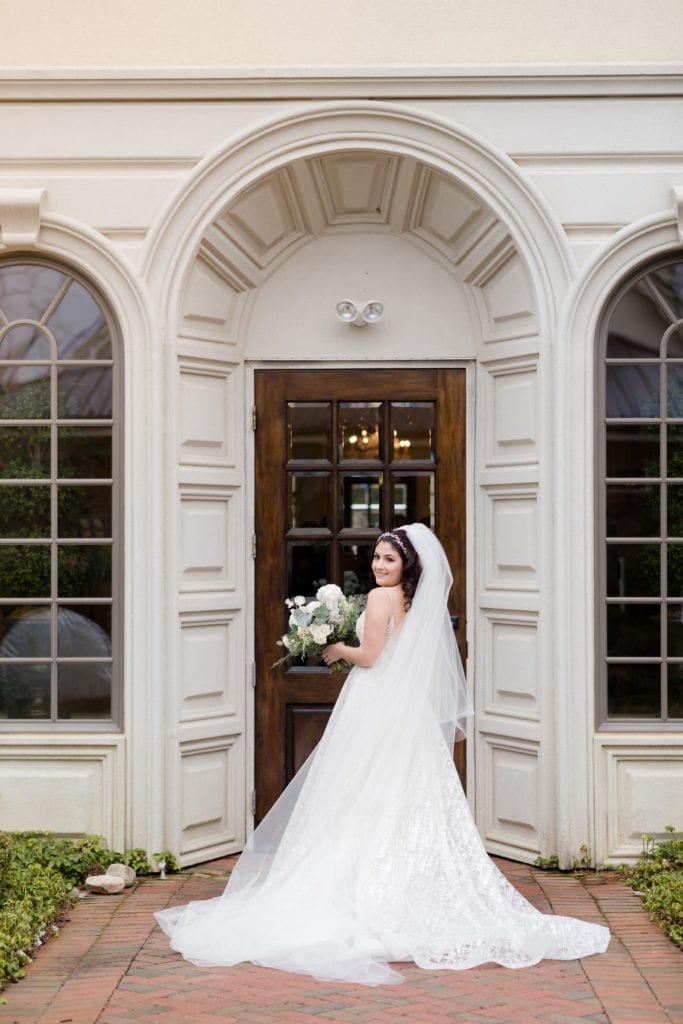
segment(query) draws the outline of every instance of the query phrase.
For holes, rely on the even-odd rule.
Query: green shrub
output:
[[[15,980],[24,976],[25,965],[32,959],[32,954],[42,943],[48,931],[56,930],[54,923],[61,911],[69,905],[69,895],[72,885],[57,871],[38,864],[23,865],[15,860],[9,868],[4,898],[0,907],[0,989],[9,980]]]
[[[101,836],[92,836],[79,840],[62,838],[46,832],[0,833],[0,990],[9,982],[24,977],[25,967],[45,939],[59,930],[56,922],[72,902],[71,889],[82,883],[88,875],[102,873],[114,862],[129,864],[139,875],[152,873],[145,850],[137,848],[121,853],[108,849]],[[166,870],[177,870],[177,863],[167,850]]]
[[[645,908],[650,912],[651,919],[656,921],[675,943],[683,948],[683,837],[679,836],[655,844],[653,837],[643,836],[643,854],[633,867],[625,867],[623,871],[626,884],[641,894]],[[673,833],[673,827],[667,826],[666,831]]]

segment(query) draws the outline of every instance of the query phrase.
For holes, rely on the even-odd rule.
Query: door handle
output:
[[[450,618],[453,630],[456,631],[459,629],[459,614],[453,614],[449,616]]]

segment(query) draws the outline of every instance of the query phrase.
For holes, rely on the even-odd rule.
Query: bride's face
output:
[[[390,542],[380,541],[376,547],[374,553],[372,567],[377,585],[386,587],[395,586],[401,582],[403,571],[403,563],[399,553]]]

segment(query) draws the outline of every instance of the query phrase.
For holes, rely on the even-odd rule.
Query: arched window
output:
[[[665,259],[639,272],[618,289],[605,311],[599,346],[598,406],[601,435],[598,448],[598,524],[599,590],[597,631],[599,656],[598,721],[605,728],[681,728],[683,716],[683,257]]]
[[[122,721],[118,684],[120,595],[119,439],[115,414],[119,400],[115,336],[112,319],[102,300],[85,280],[60,266],[26,257],[0,260],[0,729],[68,728],[107,729]]]

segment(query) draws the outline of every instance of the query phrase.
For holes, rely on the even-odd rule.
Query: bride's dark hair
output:
[[[411,607],[422,569],[420,561],[416,551],[404,530],[400,528],[381,534],[377,540],[376,546],[380,541],[390,543],[400,556],[403,564],[401,584],[404,596],[404,608],[407,612]]]

